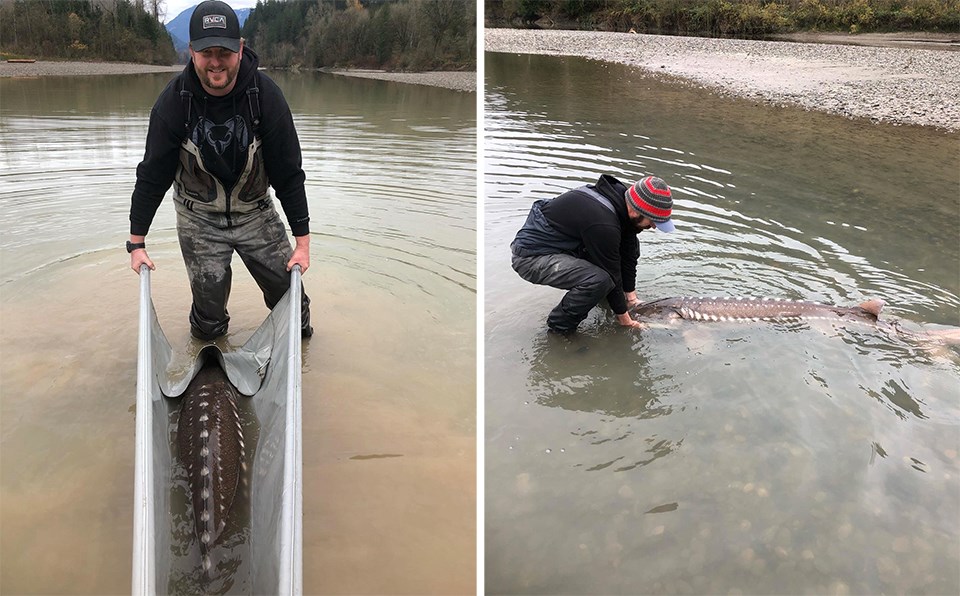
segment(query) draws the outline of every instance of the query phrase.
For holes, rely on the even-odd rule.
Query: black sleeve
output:
[[[582,237],[586,251],[590,256],[593,263],[599,266],[609,274],[613,280],[614,286],[607,296],[607,300],[615,314],[623,314],[627,311],[626,301],[622,289],[620,245],[620,232],[616,225],[605,224],[596,224],[583,229]]]
[[[302,168],[302,157],[300,144],[289,107],[279,88],[272,80],[261,74],[263,122],[261,129],[264,163],[269,182],[274,189],[294,236],[309,235],[309,212],[305,189],[305,175]]]
[[[631,234],[626,234],[621,237],[620,252],[620,258],[622,286],[622,292],[633,292],[636,288],[636,284],[637,266],[639,258],[639,240],[637,235]]]
[[[158,208],[165,194],[173,182],[178,163],[180,145],[183,139],[183,122],[173,124],[161,114],[161,98],[151,111],[144,158],[137,167],[135,188],[132,195],[130,214],[130,233],[134,235],[146,235]]]

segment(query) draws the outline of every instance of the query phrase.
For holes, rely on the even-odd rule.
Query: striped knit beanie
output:
[[[649,176],[638,181],[627,190],[626,197],[634,209],[652,221],[660,231],[673,231],[674,227],[670,220],[673,204],[671,191],[668,185],[659,177]]]

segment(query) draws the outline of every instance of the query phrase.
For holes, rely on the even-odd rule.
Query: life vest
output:
[[[185,80],[181,80],[180,96],[184,109],[184,139],[180,146],[179,161],[174,180],[174,199],[177,204],[190,211],[238,215],[264,209],[271,205],[269,186],[264,164],[261,138],[259,131],[261,120],[259,93],[259,74],[255,72],[253,85],[246,90],[246,97],[252,120],[250,130],[245,119],[239,114],[225,123],[217,125],[203,117],[193,118],[193,93],[184,88]],[[246,147],[246,159],[243,169],[233,186],[229,189],[205,167],[200,146],[205,143],[217,147],[216,133],[222,135],[232,143],[240,143]]]
[[[555,229],[542,213],[542,206],[551,199],[540,199],[533,204],[524,224],[511,244],[511,250],[514,255],[522,257],[561,253],[582,256],[583,252],[583,244],[580,238],[570,236]],[[582,193],[597,201],[616,216],[615,209],[608,199],[590,186],[583,186],[569,191]]]

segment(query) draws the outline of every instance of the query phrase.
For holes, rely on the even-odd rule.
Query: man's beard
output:
[[[644,227],[640,224],[644,218],[635,219],[631,217],[630,222],[636,233],[638,234],[650,228],[651,227]]]
[[[239,63],[233,68],[227,68],[223,71],[225,75],[223,83],[214,83],[206,69],[198,73],[204,86],[213,89],[224,89],[230,86],[236,79],[239,69]]]

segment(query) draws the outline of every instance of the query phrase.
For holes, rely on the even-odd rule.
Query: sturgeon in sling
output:
[[[188,474],[195,530],[198,537],[204,573],[208,574],[211,566],[210,549],[214,546],[224,529],[236,494],[241,471],[244,466],[244,446],[238,406],[238,396],[221,365],[214,348],[205,348],[202,353],[203,364],[201,369],[189,384],[183,396],[177,427],[178,455]]]

